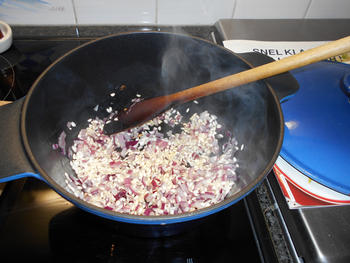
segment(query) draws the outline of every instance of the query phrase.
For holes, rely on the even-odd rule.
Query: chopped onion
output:
[[[235,183],[238,161],[233,155],[237,150],[241,150],[244,146],[238,147],[238,141],[218,123],[217,117],[206,111],[199,114],[194,113],[188,122],[182,122],[183,117],[178,110],[171,109],[154,119],[138,127],[109,136],[103,134],[103,126],[109,119],[102,120],[98,118],[88,120],[89,125],[86,129],[82,129],[70,149],[70,163],[78,178],[66,174],[66,180],[69,185],[69,189],[78,197],[95,205],[118,212],[139,215],[163,215],[185,213],[213,205],[223,200]],[[53,145],[53,149],[61,149],[66,154],[65,134],[63,131],[58,138],[58,143]],[[227,137],[220,152],[218,139],[222,140],[223,134]],[[172,128],[176,125],[181,125],[181,132],[175,132]],[[164,125],[168,126],[164,134],[161,129]],[[111,112],[111,118],[115,118],[115,112]],[[132,102],[136,103],[141,100],[137,98]],[[75,126],[70,123],[70,127]]]

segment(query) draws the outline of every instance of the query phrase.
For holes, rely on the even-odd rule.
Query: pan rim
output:
[[[177,35],[181,37],[185,37],[205,42],[217,48],[223,49],[241,60],[251,68],[253,67],[249,62],[224,47],[201,38],[184,34],[168,32],[150,31],[133,31],[114,34],[97,38],[81,45],[69,51],[57,59],[44,70],[38,77],[32,85],[24,101],[22,111],[20,125],[20,130],[22,137],[25,150],[30,160],[38,172],[40,177],[54,190],[64,198],[81,208],[87,211],[102,217],[116,221],[139,224],[158,225],[183,222],[201,218],[218,212],[230,206],[244,198],[258,186],[272,169],[274,164],[278,157],[283,143],[284,126],[283,115],[280,103],[275,92],[268,82],[262,80],[271,94],[277,108],[279,120],[280,118],[279,136],[274,154],[262,173],[242,189],[228,198],[214,205],[191,212],[183,213],[175,215],[149,216],[135,215],[125,214],[108,210],[91,204],[78,198],[54,181],[44,170],[36,159],[32,151],[28,140],[26,122],[28,110],[33,92],[37,89],[42,78],[59,63],[73,53],[87,46],[103,40],[135,34],[156,34]]]

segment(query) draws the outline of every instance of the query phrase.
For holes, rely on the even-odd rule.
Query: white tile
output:
[[[333,19],[338,18],[350,18],[350,1],[348,0],[312,0],[312,2],[308,11],[306,15],[306,18],[329,18]]]
[[[307,9],[311,0],[296,0],[292,1],[288,0],[237,0],[237,2],[233,17],[239,19],[295,19],[304,18]]]
[[[129,0],[125,1],[121,0],[72,0],[74,1],[77,18],[77,23],[85,25],[90,24],[155,24],[156,18],[155,20],[156,0]]]
[[[74,25],[75,23],[72,1],[70,0],[0,0],[0,19],[12,25]]]
[[[218,19],[225,18],[232,18],[233,11],[235,0],[215,0],[217,1],[209,0],[158,0],[157,17],[157,21],[159,25],[211,25],[215,23]]]

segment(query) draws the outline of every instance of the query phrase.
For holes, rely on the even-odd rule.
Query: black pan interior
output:
[[[115,107],[124,107],[138,92],[145,98],[174,92],[247,69],[248,65],[229,51],[223,48],[202,40],[182,35],[154,32],[117,35],[99,40],[79,48],[61,59],[46,71],[34,85],[29,95],[25,117],[25,131],[31,157],[44,178],[50,178],[61,187],[65,188],[64,171],[71,172],[68,159],[52,149],[52,144],[57,143],[57,139],[62,130],[66,129],[66,121],[74,121],[83,128],[88,118],[97,114],[92,109],[98,104],[102,108],[112,102]],[[239,181],[230,198],[238,198],[241,190],[253,187],[263,178],[266,167],[276,155],[281,133],[281,122],[279,108],[271,90],[261,81],[200,99],[198,105],[191,103],[182,106],[182,110],[191,107],[191,113],[206,110],[218,116],[220,121],[235,135],[240,144],[244,144],[244,150],[237,154],[240,164]],[[109,94],[117,90],[117,95],[113,101],[109,100]],[[76,134],[67,131],[69,144]],[[127,88],[122,91],[117,89],[125,84]]]

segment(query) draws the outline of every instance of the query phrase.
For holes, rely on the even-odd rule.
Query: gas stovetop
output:
[[[43,182],[31,178],[27,178],[1,184],[0,197],[0,254],[1,262],[21,262],[31,260],[38,262],[57,262],[61,261],[72,262],[183,262],[187,263],[204,262],[227,262],[231,261],[246,262],[260,262],[264,261],[251,225],[251,221],[246,209],[246,201],[242,200],[233,206],[217,214],[210,216],[209,220],[194,226],[191,231],[181,232],[175,235],[159,238],[151,238],[143,236],[141,232],[133,231],[132,227],[125,228],[122,224],[108,221],[80,210],[64,199],[51,189]],[[24,39],[15,39],[12,49],[4,54],[14,67],[9,71],[5,64],[3,72],[4,82],[1,86],[3,99],[14,100],[24,96],[40,73],[56,59],[71,49],[92,39],[88,38],[70,37],[30,38],[28,36]],[[15,76],[14,86],[12,84],[13,71]],[[271,258],[276,257],[272,253]]]
[[[9,183],[4,192],[0,204],[0,249],[2,262],[23,262],[30,259],[40,262],[135,262],[227,262],[233,259],[249,260],[247,262],[261,262],[243,202],[223,211],[212,218],[210,222],[195,226],[190,231],[169,237],[157,238],[150,238],[141,236],[130,228],[123,230],[119,223],[106,221],[96,216],[83,211],[71,204],[51,190],[42,182],[32,179],[28,179]],[[245,252],[249,247],[249,254]]]

